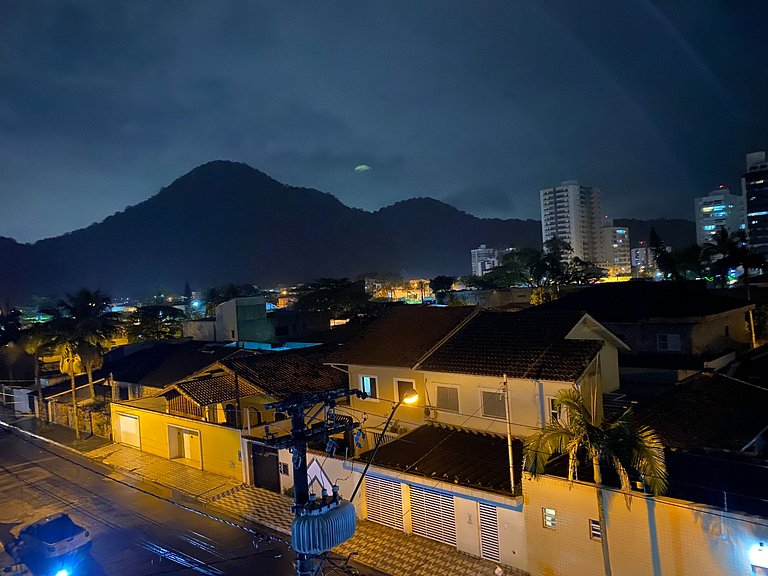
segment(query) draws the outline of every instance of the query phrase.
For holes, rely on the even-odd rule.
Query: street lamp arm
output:
[[[388,427],[397,409],[401,405],[402,401],[401,399],[393,408],[386,422],[370,456],[349,500],[351,502],[353,502],[355,497],[380,446],[383,440]]]

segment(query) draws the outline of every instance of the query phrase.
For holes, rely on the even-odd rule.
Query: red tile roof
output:
[[[602,348],[603,340],[589,340],[565,339],[566,335],[584,318],[584,312],[548,312],[535,307],[521,312],[507,312],[485,311],[480,312],[428,357],[416,366],[420,370],[478,375],[499,376],[503,374],[513,378],[534,378],[558,381],[573,382],[583,373]]]
[[[446,308],[411,306],[395,307],[371,325],[354,339],[328,358],[327,362],[335,364],[360,364],[372,366],[412,367],[431,349],[477,310],[473,307],[452,307]]]

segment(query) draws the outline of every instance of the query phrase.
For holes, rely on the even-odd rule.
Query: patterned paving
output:
[[[90,451],[86,455],[111,466],[132,472],[147,479],[195,497],[234,516],[239,516],[287,535],[290,531],[292,516],[290,511],[291,500],[285,496],[263,489],[237,483],[227,478],[201,471],[167,459],[144,453],[124,445],[112,444]],[[359,523],[355,537],[333,551],[344,557],[354,552],[356,561],[394,576],[430,576],[437,574],[448,576],[493,576],[497,567],[496,563],[473,557],[458,551],[453,547],[414,535],[408,534],[368,521]],[[524,576],[523,572],[504,566],[504,576]]]
[[[87,456],[101,461],[105,464],[126,471],[135,473],[150,481],[158,483],[205,502],[209,501],[216,495],[241,485],[236,481],[226,477],[199,470],[186,465],[140,451],[123,445],[111,444],[86,453]]]
[[[211,499],[210,503],[232,514],[241,516],[247,519],[285,534],[291,534],[291,522],[293,517],[290,510],[292,503],[291,499],[267,490],[247,485],[241,485],[236,488],[216,496]]]

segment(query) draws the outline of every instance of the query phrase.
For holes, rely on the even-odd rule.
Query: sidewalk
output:
[[[0,421],[24,431],[78,451],[88,457],[140,479],[154,483],[198,501],[208,509],[217,508],[229,516],[239,517],[289,536],[292,517],[290,499],[274,492],[238,483],[229,478],[203,471],[94,436],[77,441],[73,430],[56,424],[46,424],[32,417],[15,417],[7,410],[0,408]],[[439,574],[447,576],[492,576],[497,567],[496,563],[473,557],[458,551],[453,547],[429,539],[407,534],[372,522],[364,521],[359,523],[355,536],[333,551],[344,557],[356,552],[354,561],[376,570],[398,576],[403,575],[428,576]],[[504,575],[515,576],[524,574],[506,566]]]

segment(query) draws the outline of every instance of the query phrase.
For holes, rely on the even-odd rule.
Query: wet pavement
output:
[[[232,479],[196,469],[174,461],[95,437],[74,441],[74,431],[57,425],[47,425],[36,428],[36,419],[28,418],[11,423],[37,436],[44,436],[61,445],[62,449],[83,452],[94,464],[103,463],[110,476],[123,475],[124,480],[157,497],[197,509],[206,514],[269,529],[268,534],[276,535],[285,540],[289,539],[292,516],[290,510],[291,500],[282,495],[263,489],[236,483]],[[354,537],[334,551],[342,558],[354,557],[353,565],[367,573],[426,576],[439,573],[448,576],[493,576],[499,565],[459,552],[453,547],[418,536],[406,534],[375,523],[365,521],[360,523]],[[503,575],[514,576],[525,574],[509,567],[503,567]],[[9,420],[9,415],[0,409],[0,422]],[[327,567],[325,574],[333,573],[333,567]],[[288,549],[286,553],[292,557],[293,552]],[[242,574],[259,573],[251,571]]]

